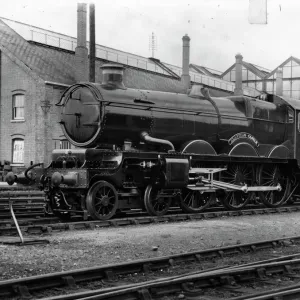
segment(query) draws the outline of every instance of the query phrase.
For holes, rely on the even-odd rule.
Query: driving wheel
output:
[[[291,182],[289,176],[285,174],[280,170],[279,166],[272,164],[265,164],[260,167],[258,175],[258,184],[261,186],[277,186],[279,183],[281,187],[281,191],[271,191],[259,192],[260,198],[264,205],[272,208],[277,207],[283,204],[289,195],[291,187]]]
[[[199,191],[195,191],[187,189],[182,190],[182,195],[180,201],[180,206],[183,211],[187,213],[197,213],[201,212],[207,208],[208,208],[210,204],[215,197],[215,193],[208,192],[202,193]]]
[[[144,198],[144,204],[146,209],[149,214],[149,215],[156,216],[161,216],[165,214],[168,210],[171,204],[172,200],[172,196],[163,193],[161,189],[160,189],[154,185],[148,185],[145,191]]]
[[[244,164],[234,164],[229,166],[229,168],[221,173],[220,178],[221,181],[236,185],[244,186],[246,184],[249,186],[253,185],[255,178],[255,171],[253,166]],[[255,195],[253,192],[246,193],[242,191],[225,191],[222,196],[221,200],[223,204],[227,209],[234,210],[238,210],[246,206],[247,204]]]
[[[105,181],[98,181],[93,184],[89,190],[87,195],[86,202],[88,212],[94,220],[106,220],[111,218],[115,214],[118,207],[118,197],[117,192],[113,185]]]

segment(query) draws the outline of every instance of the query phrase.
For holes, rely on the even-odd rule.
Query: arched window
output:
[[[24,140],[22,139],[17,138],[12,140],[12,163],[24,163]]]
[[[12,96],[12,119],[15,120],[24,120],[24,106],[25,98],[24,94],[16,94]]]

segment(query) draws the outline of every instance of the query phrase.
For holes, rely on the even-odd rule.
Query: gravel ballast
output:
[[[219,247],[285,237],[299,235],[300,230],[300,212],[282,214],[245,216],[174,223],[162,223],[147,225],[140,225],[111,228],[98,228],[91,230],[53,232],[49,235],[43,235],[42,238],[48,238],[51,244],[39,245],[15,246],[0,245],[0,280],[10,279],[80,268],[90,267],[98,265],[118,263],[139,259],[143,259],[169,255],[191,251],[196,251]]]

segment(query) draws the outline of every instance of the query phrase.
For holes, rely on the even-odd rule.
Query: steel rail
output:
[[[98,295],[79,298],[82,300],[98,300],[107,299],[105,300],[149,299],[161,297],[183,291],[196,296],[201,291],[206,288],[211,288],[231,285],[232,286],[246,282],[250,280],[259,279],[263,280],[270,276],[277,274],[290,274],[295,271],[300,271],[300,259],[263,264],[259,264],[251,267],[245,267],[243,266],[228,270],[224,270],[209,272],[205,272],[200,274],[183,276],[179,278],[170,278],[157,282],[146,282],[142,284],[129,285],[118,289],[112,288],[111,290],[107,289],[104,293],[100,290]]]
[[[285,291],[275,293],[271,293],[266,295],[254,297],[250,297],[246,299],[251,300],[289,300],[293,299],[297,300],[300,299],[300,287],[299,287],[295,289],[289,289]]]
[[[53,222],[57,223],[59,222],[59,218],[50,216],[48,217],[44,217],[36,216],[38,217],[22,218],[18,218],[18,221],[19,225],[33,225],[34,223],[39,224],[49,224],[49,222]],[[10,227],[14,224],[13,221],[8,219],[9,220],[0,220],[0,232],[2,227]]]
[[[139,286],[143,286],[146,282],[141,282],[141,283],[121,285],[116,287],[110,288],[105,288],[88,291],[81,292],[70,294],[58,296],[43,298],[41,299],[46,300],[72,300],[81,299],[84,297],[94,296],[97,295],[113,291],[117,291],[123,289],[126,285],[126,288]],[[153,280],[147,281],[147,283],[155,283],[164,282],[169,279],[175,279],[183,277],[185,275],[177,275],[179,276],[174,276],[166,278],[161,278]],[[223,267],[217,267],[215,268],[211,268],[206,270],[198,271],[197,274],[209,273],[210,272],[223,269]],[[192,275],[192,272],[187,274]]]
[[[115,291],[122,289],[124,287],[121,285],[114,288],[105,289],[105,288],[89,291],[73,293],[71,294],[58,296],[47,298],[43,298],[43,300],[74,300],[81,299],[84,297],[94,296],[108,292]],[[162,278],[154,280],[147,281],[148,284],[151,283],[165,282],[167,280],[171,280],[188,276],[195,275],[204,274],[202,273],[211,274],[214,272],[222,271],[232,269],[236,269],[241,267],[241,265],[236,266],[226,266],[211,268],[199,271],[191,272],[180,275],[168,277],[169,278]],[[287,260],[295,258],[300,256],[300,254],[293,254],[267,260],[259,261],[252,263],[242,265],[243,267],[252,266],[268,263]],[[127,288],[145,284],[144,282],[133,285],[134,284],[130,284],[126,285]],[[247,299],[246,297],[242,299]]]
[[[16,217],[27,215],[35,216],[37,215],[42,216],[45,212],[45,207],[46,205],[44,192],[38,190],[28,189],[16,187],[1,187],[0,192],[0,216],[1,220],[5,218],[11,218],[11,209],[10,204],[13,200],[13,207]]]
[[[284,206],[284,205],[274,209],[274,208],[261,207],[261,205],[249,205],[243,210],[239,210],[241,211],[240,215],[246,215],[254,213],[268,213],[267,209],[270,209],[270,213],[283,212],[291,212],[295,211],[300,210],[300,206],[299,203],[293,203],[295,204]],[[20,217],[18,214],[18,224],[25,226],[36,224],[43,225],[54,223],[62,223],[59,218],[52,215],[42,217],[40,216]],[[189,214],[191,216],[205,214],[210,213],[221,213],[232,214],[233,211],[226,210],[223,206],[211,206],[204,210],[205,212],[193,214]],[[132,217],[139,217],[144,216],[149,218],[149,215],[144,211],[130,211],[122,218],[124,219]],[[182,212],[180,208],[174,207],[168,211],[167,215],[172,217],[176,216],[183,215],[187,217],[187,213]],[[2,219],[0,222],[0,233],[2,228],[10,228],[15,223],[10,219]],[[82,222],[86,223],[86,222],[75,218],[73,221],[77,223]],[[214,217],[210,215],[208,216],[203,215],[205,219],[207,217],[209,218]],[[114,219],[111,220],[117,220],[121,217]],[[16,210],[14,206],[14,211]],[[92,222],[94,220],[89,220]],[[1,214],[0,217],[1,220]]]
[[[18,279],[4,281],[0,282],[0,297],[6,297],[15,295],[28,296],[30,292],[44,289],[65,286],[72,286],[77,283],[98,280],[111,280],[115,279],[117,275],[125,275],[135,273],[144,273],[150,271],[165,269],[184,262],[200,263],[206,260],[225,257],[245,253],[252,253],[256,251],[267,249],[271,249],[282,246],[291,246],[289,245],[300,243],[300,236],[294,236],[288,238],[262,241],[260,242],[243,244],[219,248],[191,252],[151,259],[139,260],[131,262],[101,266],[48,274]],[[232,268],[227,272],[233,272]],[[251,266],[246,267],[251,269]],[[299,264],[300,267],[300,259]]]
[[[192,214],[183,213],[166,215],[158,217],[154,216],[147,216],[112,219],[104,221],[99,220],[89,221],[82,221],[62,223],[50,223],[31,225],[24,225],[20,226],[22,232],[31,233],[41,233],[46,232],[50,233],[54,230],[75,230],[90,229],[121,226],[150,224],[153,223],[188,221],[208,219],[226,216],[229,217],[236,216],[253,215],[266,214],[283,213],[287,212],[288,213],[300,211],[300,206],[284,206],[276,208],[269,208],[249,209],[234,211],[214,211]],[[5,234],[15,233],[15,228],[8,226],[0,226],[0,233]]]
[[[296,284],[277,289],[271,290],[272,291],[267,291],[245,295],[240,296],[232,298],[229,299],[231,300],[262,300],[273,299],[271,300],[278,299],[282,300],[289,299],[300,299],[300,283]],[[77,298],[72,298],[75,299]],[[72,299],[67,299],[70,300]]]

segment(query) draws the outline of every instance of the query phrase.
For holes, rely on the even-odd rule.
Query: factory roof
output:
[[[65,84],[71,84],[75,83],[75,50],[77,42],[76,38],[8,19],[0,17],[0,46],[3,51],[8,51],[23,63],[45,81],[53,81]],[[100,65],[106,62],[116,62],[124,65],[126,70],[125,73],[124,82],[128,87],[181,93],[186,90],[180,79],[182,72],[181,67],[172,65],[153,58],[148,58],[97,44],[96,47],[96,81]],[[218,91],[224,91],[228,94],[233,93],[235,87],[233,82],[226,81],[217,77],[221,72],[202,66],[191,64],[190,73],[192,83],[202,84]],[[257,96],[260,92],[245,86],[244,91],[245,95]]]
[[[0,45],[3,52],[8,52],[24,64],[28,68],[43,80],[56,82],[64,84],[71,84],[75,83],[75,77],[74,75],[76,71],[74,51],[59,48],[35,42],[28,41],[6,24],[6,22],[0,19]],[[143,89],[156,90],[172,92],[183,93],[185,90],[184,86],[178,78],[174,78],[170,75],[143,70],[133,66],[125,66],[125,74],[124,83],[129,87]],[[96,59],[96,78],[100,78],[100,66],[110,60],[104,59]]]
[[[298,57],[291,56],[288,58],[273,70],[266,76],[266,78],[270,78],[271,77],[276,73],[279,68],[281,68],[290,63],[292,63],[292,64],[297,66],[300,65],[300,59],[296,58]]]
[[[243,60],[242,63],[242,64],[245,68],[249,70],[260,78],[265,78],[269,73],[271,71],[264,68],[251,63],[247,62]],[[233,69],[235,68],[235,63],[232,65],[225,71],[219,76],[222,77],[223,77],[229,72]]]

